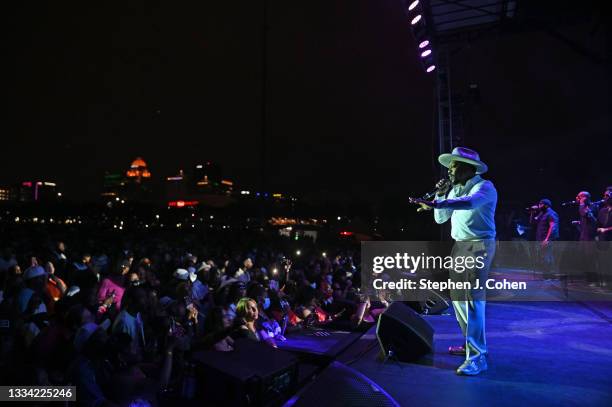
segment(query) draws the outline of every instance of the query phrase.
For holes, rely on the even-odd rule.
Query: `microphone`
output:
[[[530,211],[534,211],[539,209],[539,206],[538,205],[535,205],[525,208],[525,210]]]
[[[562,206],[566,206],[577,205],[578,203],[574,200],[575,201],[570,201],[564,202],[560,205]]]
[[[436,195],[439,189],[437,186],[436,188],[427,193],[423,195],[422,199],[427,200],[432,200]],[[448,181],[448,179],[446,178],[444,178],[440,181]]]

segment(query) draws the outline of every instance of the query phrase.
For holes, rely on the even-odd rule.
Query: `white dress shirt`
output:
[[[451,237],[457,241],[468,241],[494,239],[496,235],[495,222],[494,218],[497,201],[497,192],[492,182],[482,179],[478,174],[462,185],[455,185],[448,193],[447,197],[436,195],[434,211],[434,219],[439,225],[451,219]]]

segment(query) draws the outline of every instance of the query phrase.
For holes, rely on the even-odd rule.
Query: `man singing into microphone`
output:
[[[436,185],[437,191],[434,201],[411,198],[411,202],[420,204],[418,211],[434,209],[434,219],[439,225],[451,219],[451,236],[455,241],[451,256],[456,257],[480,257],[486,259],[482,268],[475,267],[461,272],[449,270],[451,280],[456,281],[470,282],[472,287],[485,287],[488,271],[494,255],[496,231],[494,218],[497,201],[497,192],[492,182],[479,177],[489,169],[486,164],[481,161],[477,152],[463,147],[457,147],[449,154],[441,154],[438,160],[448,171],[449,180],[442,180]],[[450,346],[449,353],[459,355],[465,355],[465,360],[457,370],[458,375],[476,375],[487,369],[487,349],[485,335],[485,289],[472,289],[470,290],[451,290],[451,297],[457,320],[465,338],[465,344],[461,346]]]

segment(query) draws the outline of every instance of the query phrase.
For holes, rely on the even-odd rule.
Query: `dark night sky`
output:
[[[0,163],[0,184],[32,178],[58,180],[70,196],[92,199],[100,189],[104,170],[124,171],[135,156],[143,155],[155,177],[171,175],[204,159],[220,163],[228,177],[249,188],[259,185],[261,170],[261,90],[262,2],[157,2],[129,0],[113,6],[106,3],[29,2],[3,13],[4,36],[6,116],[3,120],[3,159]],[[266,173],[269,190],[288,191],[307,196],[332,196],[376,202],[426,191],[437,176],[431,164],[434,126],[434,80],[422,72],[400,0],[360,0],[293,2],[269,0]],[[531,200],[543,195],[571,199],[577,188],[588,188],[598,194],[612,179],[602,162],[611,160],[609,77],[604,65],[589,59],[540,29],[487,38],[459,47],[453,57],[453,88],[466,99],[466,144],[478,150],[488,163],[503,200]],[[601,54],[606,26],[598,26],[588,19],[559,27],[559,31]],[[469,98],[468,84],[479,83],[480,103]]]

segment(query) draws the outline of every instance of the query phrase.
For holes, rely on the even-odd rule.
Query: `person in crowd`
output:
[[[247,296],[255,300],[258,306],[258,318],[256,322],[256,326],[262,339],[269,342],[272,346],[276,346],[276,341],[285,341],[286,339],[283,334],[283,331],[280,325],[275,319],[270,317],[267,312],[270,310],[271,300],[268,295],[267,289],[260,284],[253,284],[247,291]]]
[[[89,254],[85,254],[80,257],[78,261],[73,262],[68,281],[69,285],[79,287],[81,297],[87,298],[89,303],[94,306],[97,304],[97,288],[99,281],[99,277],[94,270],[90,268],[91,257]]]
[[[114,268],[112,274],[102,280],[99,288],[97,294],[98,301],[103,308],[106,308],[101,312],[105,312],[114,306],[116,312],[121,311],[121,306],[122,300],[126,287],[126,276],[130,269],[129,264],[127,260],[123,260]]]
[[[546,198],[542,198],[537,205],[537,210],[531,210],[530,223],[535,225],[535,240],[540,243],[537,249],[537,256],[538,262],[542,268],[544,273],[544,279],[551,279],[554,266],[554,251],[553,242],[559,239],[559,215],[552,208],[552,202]]]
[[[234,277],[246,284],[250,282],[252,277],[251,274],[254,265],[252,260],[249,256],[243,260],[242,265],[237,271]]]
[[[597,217],[597,230],[596,228],[597,236],[599,241],[612,241],[612,186],[608,186],[604,192],[602,203],[598,212]]]
[[[588,191],[580,191],[576,197],[576,202],[578,205],[578,210],[579,220],[571,222],[578,227],[579,233],[578,241],[594,241],[596,234],[597,216],[596,214],[598,210],[597,205],[592,202],[591,195]]]
[[[80,327],[77,331],[74,338],[74,347],[77,353],[77,356],[69,368],[69,382],[77,387],[78,391],[78,403],[81,406],[92,407],[114,407],[118,405],[110,400],[107,395],[110,384],[110,379],[112,372],[107,362],[108,358],[108,334],[104,328],[92,322],[89,322]]]
[[[133,353],[139,357],[142,358],[146,344],[146,340],[144,332],[143,320],[141,314],[147,308],[147,295],[145,290],[140,287],[130,287],[124,294],[123,301],[123,308],[116,318],[112,326],[112,332],[115,334],[123,332],[128,334],[132,340],[131,345]]]
[[[597,206],[591,201],[591,194],[587,191],[580,191],[575,198],[578,205],[578,211],[579,219],[571,223],[578,227],[579,235],[578,239],[579,243],[579,250],[577,263],[584,272],[586,279],[589,283],[589,286],[594,287],[598,285],[597,280],[596,263],[595,254],[596,254],[594,242],[597,234]]]
[[[58,274],[62,279],[66,280],[69,276],[67,275],[68,271],[68,256],[66,252],[66,244],[62,241],[57,241],[54,246],[51,250],[51,255],[50,257],[56,268]]]
[[[225,307],[226,312],[229,319],[233,321],[237,315],[237,305],[240,299],[246,296],[246,284],[237,281],[226,287],[224,291],[226,292],[225,298],[220,298],[219,304]]]
[[[230,336],[233,330],[233,321],[228,318],[222,307],[216,307],[211,309],[205,323],[205,335],[196,346],[205,349],[211,349],[222,352],[228,352],[234,350],[234,339]]]
[[[56,302],[60,300],[65,294],[68,288],[65,282],[55,274],[55,265],[50,261],[45,262],[45,271],[47,275],[47,281],[45,289],[45,298],[47,298],[47,304],[48,312],[52,314],[54,313],[55,307]]]
[[[6,248],[2,251],[2,255],[0,255],[0,272],[4,272],[8,271],[8,269],[18,264],[16,258],[16,257],[13,251],[7,248]]]
[[[603,199],[597,217],[597,237],[598,242],[597,247],[597,272],[600,287],[607,287],[612,281],[612,205],[612,186],[608,186],[604,192]]]
[[[261,341],[262,339],[257,329],[256,322],[258,320],[259,316],[258,306],[256,301],[248,297],[244,297],[239,300],[237,304],[236,311],[237,324],[239,328],[234,333],[234,338],[247,338],[254,341]],[[272,346],[276,347],[276,344],[272,342],[267,342]]]

